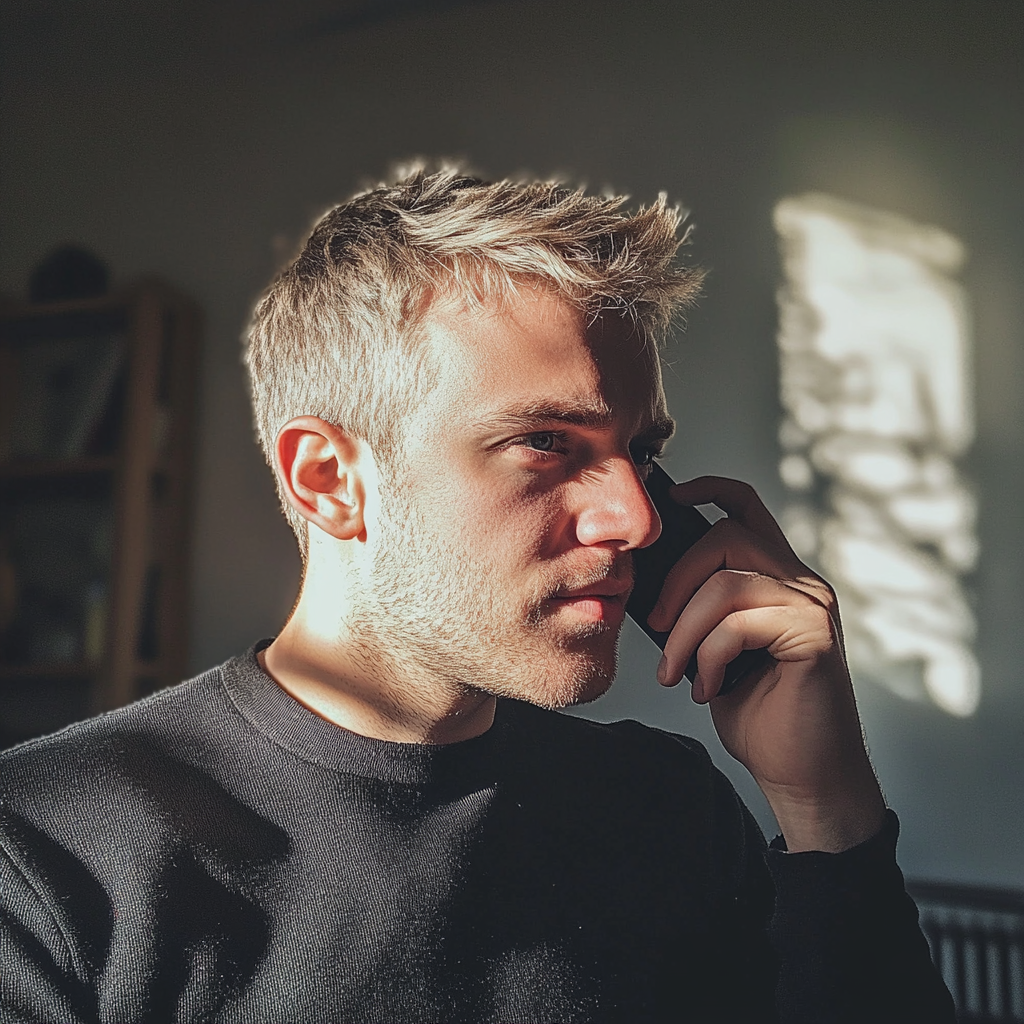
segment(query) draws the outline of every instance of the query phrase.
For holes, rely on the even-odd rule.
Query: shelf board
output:
[[[116,292],[90,299],[36,305],[0,300],[0,546],[6,562],[22,559],[22,542],[45,543],[34,523],[60,523],[82,503],[82,530],[94,521],[110,521],[112,549],[107,575],[107,639],[114,638],[100,663],[84,658],[86,647],[60,649],[82,655],[62,662],[17,663],[31,652],[21,644],[4,644],[0,676],[0,743],[61,726],[53,709],[63,707],[75,718],[125,703],[183,673],[187,537],[186,506],[190,493],[195,378],[200,326],[199,311],[189,299],[154,279],[144,279]],[[29,444],[16,445],[18,405],[36,394],[17,378],[35,364],[26,356],[37,344],[103,335],[118,338],[124,359],[86,444],[69,450],[81,457],[28,457]],[[146,601],[152,602],[149,562],[161,565],[161,590],[155,616]],[[145,629],[141,651],[151,653],[154,625],[161,656],[151,661],[138,658],[139,639]],[[30,625],[37,613],[25,606],[19,610]],[[57,647],[32,650],[35,654],[60,653]]]
[[[6,320],[19,320],[42,319],[67,314],[76,315],[115,310],[129,310],[138,300],[141,293],[155,288],[167,301],[179,304],[185,300],[181,294],[155,278],[147,275],[98,296],[39,303],[34,303],[9,297],[0,297],[0,317]]]

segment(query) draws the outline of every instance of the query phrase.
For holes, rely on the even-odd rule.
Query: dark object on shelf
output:
[[[919,905],[921,925],[930,945],[932,958],[953,996],[959,1021],[965,1024],[1021,1024],[1024,1020],[1024,891],[948,883],[907,881],[907,889]]]
[[[54,250],[33,270],[29,284],[29,298],[32,303],[60,302],[98,297],[107,293],[109,286],[109,272],[107,266],[99,257],[87,250],[73,245],[65,245]]]

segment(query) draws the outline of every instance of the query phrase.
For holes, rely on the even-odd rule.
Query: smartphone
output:
[[[683,554],[711,528],[711,522],[694,507],[676,503],[667,492],[674,482],[661,466],[654,463],[646,481],[647,490],[662,522],[662,533],[654,544],[634,551],[634,586],[626,608],[627,612],[662,651],[670,633],[651,629],[647,623],[647,617],[653,609],[669,572]],[[744,677],[756,669],[762,668],[770,656],[764,648],[744,651],[728,664],[719,695],[726,694],[736,687]],[[695,653],[685,668],[685,677],[692,682],[697,666]]]

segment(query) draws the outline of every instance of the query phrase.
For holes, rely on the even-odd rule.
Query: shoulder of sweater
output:
[[[239,762],[250,736],[248,727],[234,709],[221,686],[219,667],[135,703],[16,747],[0,755],[0,845],[17,864],[37,865],[65,850],[103,877],[131,876],[134,864],[159,862],[168,849],[197,841],[227,858],[244,857],[255,836],[277,855],[284,841],[276,829],[261,821],[222,782],[233,774],[245,778]],[[63,867],[57,875],[70,877]]]
[[[667,731],[630,719],[620,720],[604,723],[559,711],[546,709],[518,701],[505,701],[506,715],[516,727],[526,728],[538,736],[543,735],[560,744],[576,744],[598,753],[625,755],[645,762],[667,760],[675,762],[692,770],[713,771],[714,767],[707,749],[701,742],[692,737]]]
[[[59,777],[63,786],[71,786],[76,776],[97,771],[103,764],[123,758],[126,752],[145,744],[147,738],[176,732],[189,731],[190,722],[211,714],[219,687],[220,667],[215,667],[173,686],[159,691],[131,704],[70,725],[56,732],[19,744],[0,753],[0,802],[5,802],[20,788],[37,786],[43,779]]]
[[[756,822],[726,775],[714,764],[705,746],[694,738],[628,720],[602,723],[511,701],[503,716],[505,724],[529,737],[537,778],[565,778],[571,788],[573,778],[585,777],[589,792],[601,793],[607,805],[634,808],[663,822],[671,820],[685,824],[686,828],[700,827],[722,845],[719,868],[723,876],[739,878],[753,860],[763,873],[764,838]]]

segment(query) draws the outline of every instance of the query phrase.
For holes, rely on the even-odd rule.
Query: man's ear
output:
[[[275,448],[275,468],[287,499],[294,509],[328,535],[340,540],[366,537],[364,515],[366,502],[365,475],[366,445],[345,431],[317,417],[302,416],[290,420],[278,433]]]

